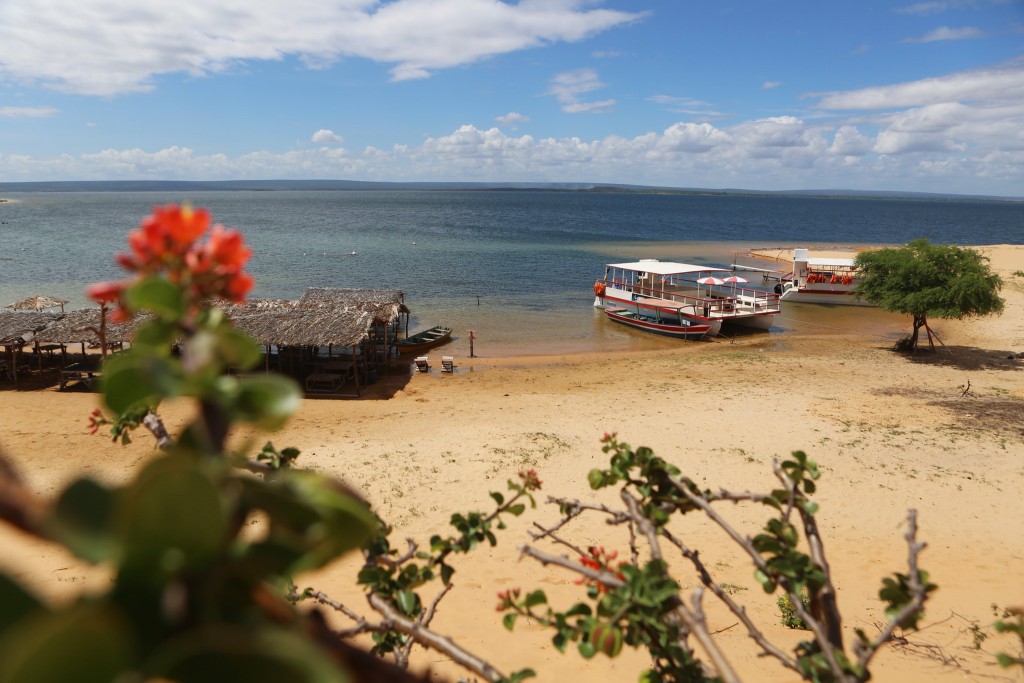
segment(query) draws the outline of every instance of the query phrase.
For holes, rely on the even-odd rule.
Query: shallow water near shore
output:
[[[1019,241],[1024,231],[1024,205],[997,202],[889,200],[562,192],[497,192],[354,191],[350,192],[204,192],[185,197],[169,192],[20,193],[0,207],[0,304],[38,293],[69,299],[69,308],[89,306],[83,291],[89,283],[121,277],[112,255],[126,248],[125,235],[156,205],[188,200],[211,211],[214,220],[242,230],[254,251],[249,270],[257,279],[254,297],[297,299],[308,286],[402,289],[412,313],[409,333],[441,323],[455,328],[455,340],[446,348],[462,356],[469,354],[468,330],[476,330],[475,355],[499,356],[669,348],[680,343],[615,325],[593,306],[592,284],[607,263],[646,257],[722,266],[739,263],[787,271],[786,256],[794,246],[840,250],[868,244],[901,243],[920,236],[954,244],[989,244]],[[786,305],[771,332],[760,335],[864,333],[886,337],[893,322],[882,312],[848,307]],[[773,247],[781,261],[757,262],[744,255],[751,248]],[[771,287],[754,273],[750,284]]]

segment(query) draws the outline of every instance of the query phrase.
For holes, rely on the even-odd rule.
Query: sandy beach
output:
[[[432,627],[508,672],[531,666],[541,681],[633,681],[645,662],[636,652],[586,661],[572,651],[560,655],[550,644],[550,633],[523,621],[509,634],[494,607],[498,590],[543,588],[555,604],[567,607],[584,595],[572,575],[520,558],[516,546],[529,542],[529,527],[558,520],[557,508],[542,502],[549,496],[596,500],[585,479],[589,470],[607,463],[598,439],[608,431],[634,446],[647,445],[711,489],[766,490],[772,487],[771,462],[801,448],[822,466],[819,516],[850,640],[856,627],[874,635],[884,619],[877,593],[882,577],[906,568],[905,522],[907,508],[918,510],[919,538],[929,544],[920,561],[939,588],[928,605],[924,630],[883,651],[873,665],[874,681],[1020,681],[1022,675],[998,668],[993,654],[1010,643],[991,637],[975,650],[970,626],[992,624],[993,608],[1024,604],[1024,356],[1024,276],[1024,245],[980,247],[1004,281],[1005,312],[1001,316],[963,321],[930,321],[947,347],[911,358],[895,354],[884,334],[757,335],[632,352],[471,358],[457,348],[455,373],[430,372],[378,383],[360,400],[306,400],[288,426],[270,437],[276,445],[300,448],[299,465],[339,477],[359,489],[393,527],[396,544],[408,536],[425,545],[454,512],[490,508],[489,491],[501,491],[520,468],[535,468],[544,484],[537,506],[500,533],[498,546],[456,559],[455,589],[443,600]],[[87,415],[98,404],[95,394],[49,390],[0,392],[0,444],[38,494],[52,496],[74,477],[88,475],[112,482],[126,480],[153,451],[145,434],[125,448],[85,432]],[[780,625],[775,595],[765,595],[739,552],[707,520],[692,515],[676,528],[773,640],[791,646],[804,636]],[[0,530],[0,568],[54,601],[106,585],[105,572],[4,528]],[[773,662],[759,658],[736,619],[707,599],[709,619],[739,671],[750,681],[795,680]],[[355,584],[356,558],[295,581],[318,588],[358,610],[368,609]],[[568,533],[581,545],[599,544],[627,555],[626,535],[595,517],[581,521]],[[413,663],[451,681],[464,674],[436,653],[417,650]],[[767,513],[756,508],[731,514],[746,534],[756,535]],[[180,424],[191,406],[175,402],[163,411],[170,425]],[[677,575],[689,590],[699,584],[692,570],[679,561]],[[242,432],[236,438],[262,445],[268,435]]]

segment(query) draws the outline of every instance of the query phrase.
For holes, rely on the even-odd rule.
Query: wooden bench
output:
[[[340,388],[344,381],[344,376],[334,373],[314,373],[307,376],[305,381],[306,391],[310,393],[318,392],[321,393],[330,393],[335,391]]]

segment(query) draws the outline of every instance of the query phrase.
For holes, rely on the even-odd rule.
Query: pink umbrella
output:
[[[720,285],[724,284],[724,280],[716,277],[710,276],[706,277],[700,278],[697,280],[698,284],[708,285],[708,291],[709,297],[711,292],[711,285]]]

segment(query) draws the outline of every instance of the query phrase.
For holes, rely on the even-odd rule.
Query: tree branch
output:
[[[917,530],[917,513],[916,509],[910,509],[907,516],[908,529],[904,536],[908,547],[908,578],[912,595],[911,601],[906,605],[894,616],[871,644],[866,647],[858,646],[858,664],[861,668],[865,668],[878,649],[891,639],[896,628],[906,619],[922,609],[927,593],[920,579],[920,571],[918,565],[918,556],[927,544],[916,540]]]
[[[370,606],[384,617],[386,627],[409,636],[425,647],[433,649],[446,655],[462,667],[489,681],[496,683],[506,677],[488,662],[470,653],[454,643],[451,639],[433,632],[417,621],[412,620],[398,612],[387,600],[378,594],[371,592],[367,597]]]

